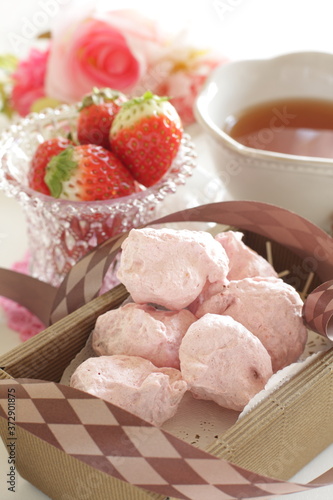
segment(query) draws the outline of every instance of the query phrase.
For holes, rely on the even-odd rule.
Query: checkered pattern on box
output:
[[[333,278],[333,239],[318,227],[300,216],[279,207],[264,203],[256,202],[231,201],[209,204],[171,214],[149,224],[191,221],[213,222],[230,225],[259,234],[288,247],[302,257],[312,259],[317,274],[323,281]],[[86,256],[76,265],[69,272],[58,291],[51,316],[53,322],[60,319],[95,297],[98,293],[105,273],[120,248],[122,242],[127,234],[109,239]],[[310,328],[315,330],[325,335],[327,330],[326,325],[333,312],[333,289],[331,288],[312,297],[305,306],[305,317]],[[326,302],[326,308],[322,311],[323,295],[329,292],[331,294]]]
[[[8,408],[8,389],[15,389],[16,411],[16,425],[79,460],[116,478],[138,487],[167,496],[187,500],[201,500],[206,497],[212,500],[225,500],[266,497],[302,491],[315,487],[316,485],[299,485],[268,478],[243,469],[213,456],[190,445],[164,431],[113,405],[84,392],[59,384],[28,379],[0,380],[0,416],[6,419]]]

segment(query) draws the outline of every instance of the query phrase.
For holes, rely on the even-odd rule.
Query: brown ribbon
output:
[[[330,324],[333,313],[333,240],[329,235],[305,219],[284,209],[272,205],[256,202],[220,202],[181,211],[156,220],[149,225],[183,221],[213,222],[235,226],[240,229],[254,232],[284,245],[306,260],[311,259],[312,267],[324,283],[310,294],[304,305],[304,316],[309,327],[324,335],[331,336]],[[57,321],[98,295],[102,283],[102,279],[113,260],[127,234],[122,234],[106,241],[84,257],[71,269],[58,289],[27,276],[0,268],[0,293],[18,302],[29,309],[47,324]],[[230,494],[230,498],[250,498],[257,497],[260,490],[269,498],[278,494],[286,494],[332,483],[332,469],[316,480],[306,485],[299,485],[267,478],[242,469],[194,448],[158,429],[152,428],[159,440],[167,440],[169,453],[171,448],[177,462],[175,470],[182,470],[186,467],[189,474],[198,477],[196,470],[197,460],[201,460],[200,471],[207,470],[207,477],[211,475],[213,470],[221,471],[221,478],[225,473],[234,474],[238,481],[233,491],[230,485],[223,485],[208,481],[193,485],[193,496],[188,485],[181,485],[162,477],[160,486],[156,484],[138,485],[147,489],[176,498],[187,499],[198,498],[198,491],[218,491]],[[110,422],[119,424],[119,432],[124,436],[123,444],[138,457],[142,457],[150,467],[159,462],[143,455],[143,450],[133,451],[133,442],[127,443],[126,439],[129,414],[103,401],[110,414]],[[43,393],[47,399],[66,401],[73,408],[76,399],[80,400],[83,396],[81,392],[52,382],[45,382],[47,388]],[[33,380],[18,380],[0,380],[0,399],[5,397],[8,386],[15,384],[22,399],[31,398],[29,385],[37,382]],[[152,427],[132,415],[130,424],[135,437],[135,427],[141,433],[143,427]],[[122,476],[121,463],[125,455],[120,455],[119,460],[115,456],[111,476],[116,470],[116,477]],[[39,399],[34,401],[47,426],[47,412],[42,415],[43,405]],[[85,395],[87,404],[94,408],[96,404],[96,397]],[[56,442],[53,435],[51,444],[62,449],[60,434]],[[103,452],[103,441],[99,446],[102,464],[107,454]],[[38,425],[36,425],[36,435],[38,435]],[[46,404],[45,411],[50,407]],[[66,448],[71,443],[66,442]],[[5,417],[4,410],[1,417]],[[163,475],[161,470],[157,473]]]
[[[24,306],[40,319],[46,326],[49,322],[50,312],[52,309],[55,298],[57,292],[56,288],[49,284],[41,281],[30,276],[14,271],[2,268],[0,268],[0,295],[8,298]]]
[[[0,380],[0,417],[7,419],[7,395],[15,393],[16,419],[15,428],[19,427],[76,459],[136,487],[180,500],[196,500],[200,498],[214,498],[224,500],[237,500],[263,497],[267,498],[309,490],[331,484],[333,468],[309,484],[299,484],[267,477],[245,469],[208,453],[193,446],[165,431],[150,424],[112,404],[76,389],[52,382],[29,379],[17,379],[13,380]],[[142,472],[131,474],[131,467],[137,467]],[[33,453],[39,453],[37,448]],[[61,425],[54,424],[61,421]]]
[[[333,280],[333,253],[333,239],[322,230],[302,217],[285,209],[264,203],[249,201],[229,201],[209,204],[177,212],[153,221],[148,225],[187,221],[204,222],[212,222],[234,226],[242,230],[248,230],[288,247],[307,262],[311,259],[311,267],[324,283],[309,295],[304,306],[304,317],[309,328],[333,340],[333,335],[330,323],[333,316]],[[31,311],[47,325],[51,324],[77,309],[97,296],[101,287],[103,278],[114,259],[128,233],[124,233],[107,240],[83,257],[68,273],[58,289],[28,276],[4,269],[0,269],[0,294],[14,300]]]
[[[193,221],[200,222],[212,222],[234,226],[240,229],[254,232],[277,242],[289,248],[305,259],[312,259],[312,267],[323,282],[329,278],[333,278],[333,241],[331,237],[315,225],[296,214],[284,209],[264,203],[231,201],[205,205],[177,212],[154,221],[148,225],[175,222]],[[55,322],[97,296],[101,285],[101,280],[93,280],[94,276],[103,276],[112,262],[127,234],[110,239],[84,257],[68,274],[57,292],[50,316],[50,323]],[[328,325],[333,313],[333,306],[328,302],[324,313],[314,305],[314,296],[304,306],[304,316],[309,327],[324,335],[330,335]]]

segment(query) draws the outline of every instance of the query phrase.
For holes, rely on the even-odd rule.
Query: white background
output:
[[[212,44],[229,58],[233,60],[237,59],[262,58],[282,53],[300,50],[320,50],[333,53],[333,36],[332,23],[333,5],[331,0],[231,0],[222,1],[170,0],[163,2],[144,0],[139,3],[140,8],[162,13],[163,19],[173,25],[180,23],[186,18],[192,22],[194,38],[204,44]],[[34,33],[46,31],[53,21],[52,4],[48,9],[49,14],[43,16],[43,0],[0,0],[0,53],[11,52],[20,55],[26,53],[29,48]],[[0,267],[8,267],[23,256],[26,247],[25,222],[20,209],[14,200],[9,200],[0,193]],[[7,491],[5,475],[8,470],[6,451],[0,443],[0,499],[5,500],[41,500],[47,497],[19,477],[15,494]],[[296,476],[295,480],[306,483],[333,465],[333,445]],[[328,500],[333,498],[333,486],[309,492],[280,497],[292,500]],[[0,319],[0,353],[5,352],[19,343],[18,335],[7,328]],[[82,6],[85,1],[66,0],[47,0],[50,2]],[[199,148],[199,160],[201,167],[204,166],[206,152]],[[135,5],[135,1],[130,2],[125,0],[120,6]],[[117,4],[113,1],[109,0],[109,5],[113,7]],[[18,38],[20,42],[12,42]]]

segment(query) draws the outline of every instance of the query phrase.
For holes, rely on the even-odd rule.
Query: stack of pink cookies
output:
[[[226,231],[214,237],[209,233],[199,231],[145,228],[131,230],[123,244],[118,277],[128,290],[134,302],[108,312],[98,318],[92,337],[92,344],[97,357],[88,359],[77,368],[71,378],[71,385],[105,399],[158,426],[175,414],[185,392],[190,390],[195,398],[213,401],[226,408],[241,411],[254,395],[263,389],[273,373],[296,361],[304,350],[308,334],[302,319],[302,301],[295,289],[281,280],[268,262],[245,245],[239,232]]]

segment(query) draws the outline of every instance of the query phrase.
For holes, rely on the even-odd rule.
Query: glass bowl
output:
[[[75,139],[79,104],[74,105],[64,105],[55,109],[48,109],[41,113],[33,113],[8,128],[0,137],[0,188],[6,195],[16,198],[22,207],[26,218],[28,243],[30,255],[30,274],[34,277],[47,282],[55,286],[59,285],[70,268],[91,249],[116,234],[147,223],[153,219],[156,208],[168,195],[176,192],[178,186],[183,185],[191,175],[196,164],[196,155],[194,146],[189,135],[184,133],[178,153],[169,170],[156,184],[137,193],[116,199],[90,202],[75,202],[56,199],[37,192],[28,187],[28,171],[31,158],[38,145],[45,140],[57,136],[67,137],[70,132]]]

